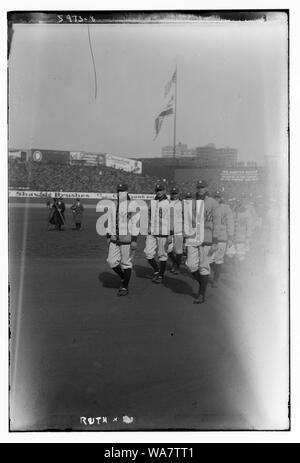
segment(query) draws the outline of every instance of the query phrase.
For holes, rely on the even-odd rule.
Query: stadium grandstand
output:
[[[242,194],[249,194],[255,197],[265,196],[267,173],[264,169],[256,170],[226,170],[219,168],[209,168],[195,169],[184,168],[165,171],[164,166],[160,169],[160,159],[155,159],[153,169],[149,170],[143,166],[143,174],[139,174],[101,165],[95,166],[91,165],[56,163],[43,163],[9,157],[9,172],[8,177],[10,189],[22,189],[40,191],[94,192],[113,193],[117,183],[126,182],[130,187],[131,193],[140,194],[152,194],[155,183],[165,181],[168,189],[174,186],[178,187],[183,197],[188,192],[194,192],[198,178],[203,179],[209,183],[211,192],[218,190],[225,191],[228,199],[232,199]],[[247,182],[247,176],[251,172],[257,172],[257,177]],[[229,174],[242,173],[246,177],[233,179]]]
[[[17,160],[10,160],[9,167],[9,187],[12,189],[24,188],[39,191],[53,191],[60,190],[73,192],[104,192],[109,193],[115,191],[116,184],[125,181],[130,185],[132,192],[137,193],[152,193],[154,184],[160,178],[152,176],[136,174],[105,166],[89,166],[73,165],[51,164],[42,164],[31,162],[21,162]]]

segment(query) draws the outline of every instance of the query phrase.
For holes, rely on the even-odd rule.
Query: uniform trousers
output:
[[[110,241],[107,261],[111,268],[121,265],[122,269],[131,269],[133,266],[133,259],[135,251],[131,250],[130,244],[117,244]]]
[[[167,261],[168,257],[167,249],[168,247],[167,241],[167,237],[162,237],[151,235],[147,235],[146,240],[145,247],[144,251],[147,259],[149,260],[154,259],[157,251],[158,259],[160,261]]]
[[[199,245],[197,246],[186,246],[187,254],[186,265],[192,273],[199,269],[200,275],[210,275],[210,264],[213,262],[214,258],[211,252],[211,245]]]

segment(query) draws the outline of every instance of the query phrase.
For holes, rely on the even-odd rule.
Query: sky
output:
[[[177,98],[176,141],[186,143],[191,148],[213,143],[218,147],[232,147],[238,149],[239,160],[262,163],[265,155],[287,156],[287,113],[288,109],[287,72],[287,18],[283,13],[268,21],[234,22],[200,21],[195,24],[90,24],[90,34],[97,75],[97,95],[96,99],[93,65],[89,44],[87,24],[15,24],[9,64],[9,148],[32,148],[105,152],[128,157],[160,156],[162,147],[173,143],[174,116],[165,117],[159,136],[155,139],[154,120],[163,109],[173,90],[165,99],[164,90],[177,64]]]

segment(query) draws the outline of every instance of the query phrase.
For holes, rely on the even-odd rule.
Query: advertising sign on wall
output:
[[[79,164],[93,166],[104,165],[105,163],[105,154],[99,153],[92,153],[76,151],[71,151],[70,154],[70,164],[72,165]]]
[[[33,198],[38,199],[58,197],[60,196],[66,199],[73,199],[77,198],[90,199],[98,199],[96,200],[105,199],[116,199],[117,195],[116,193],[76,192],[54,191],[39,191],[15,189],[10,189],[8,193],[10,198]],[[155,195],[153,194],[130,194],[131,199],[136,199],[149,200],[154,199]]]
[[[246,182],[250,181],[257,182],[259,179],[259,175],[258,170],[223,170],[220,175],[220,181],[227,181]]]
[[[141,174],[142,172],[142,162],[137,160],[127,158],[110,154],[106,154],[106,166],[114,168],[123,170],[127,172],[133,172],[131,173]]]
[[[68,164],[69,162],[69,152],[67,151],[50,150],[36,149],[32,149],[30,153],[30,156],[33,161],[39,163]]]

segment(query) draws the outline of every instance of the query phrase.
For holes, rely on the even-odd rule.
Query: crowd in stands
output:
[[[56,191],[97,192],[110,193],[114,192],[118,183],[124,183],[128,184],[132,193],[142,194],[153,193],[155,184],[162,181],[166,181],[168,190],[175,185],[179,190],[183,198],[188,191],[192,193],[196,191],[196,180],[181,182],[175,182],[174,180],[164,179],[158,176],[130,173],[120,170],[104,166],[63,165],[53,164],[46,164],[34,162],[21,162],[18,160],[9,160],[9,187],[13,189],[16,188],[25,188],[30,190],[43,191]],[[217,190],[225,191],[227,199],[232,200],[244,194],[252,196],[254,201],[259,203],[261,198],[265,196],[265,182],[261,180],[258,182],[230,182],[228,181],[220,182],[219,170],[215,169],[205,169],[205,175],[203,179],[208,183],[212,193]]]
[[[126,182],[130,186],[130,190],[135,193],[153,193],[154,184],[160,180],[159,177],[130,173],[120,170],[103,166],[62,165],[54,164],[45,164],[33,162],[24,163],[12,160],[9,166],[9,188],[27,188],[31,190],[42,191],[56,191],[99,192],[109,193],[114,192],[118,183]]]

